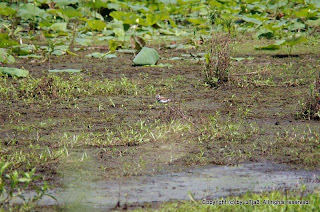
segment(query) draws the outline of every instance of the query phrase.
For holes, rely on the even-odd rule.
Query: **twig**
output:
[[[231,77],[234,76],[238,76],[249,75],[253,75],[266,72],[269,70],[263,69],[265,70],[252,72],[247,73],[233,74],[232,73]]]
[[[170,110],[174,111],[178,115],[185,120],[192,124],[197,130],[201,131],[201,129],[197,126],[184,115],[186,114],[182,114],[184,113],[180,110],[175,109],[174,107],[168,106]]]

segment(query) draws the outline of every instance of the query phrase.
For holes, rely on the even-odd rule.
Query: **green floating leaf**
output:
[[[82,46],[88,46],[92,43],[92,39],[82,38],[76,38],[75,40],[76,44],[78,44]]]
[[[39,59],[43,57],[44,56],[32,54],[30,54],[28,55],[19,56],[19,58],[25,58],[23,59],[27,58],[30,58]]]
[[[239,61],[245,60],[246,58],[239,57],[235,58],[231,57],[232,60]]]
[[[0,73],[13,77],[13,76],[18,77],[27,77],[29,75],[29,71],[27,70],[15,68],[5,67],[0,67]]]
[[[168,67],[169,68],[174,66],[168,63],[162,64],[164,63],[159,63],[161,64],[153,65],[147,65],[145,66],[156,67],[161,67],[159,68],[164,67]]]
[[[100,58],[107,59],[114,58],[118,57],[114,54],[109,54],[109,52],[107,53],[94,52],[85,56],[87,57],[91,57],[98,58],[102,59]]]
[[[136,53],[136,50],[134,49],[120,49],[118,50],[117,51],[117,52],[122,53],[128,54],[132,54]]]
[[[173,57],[168,60],[185,60],[183,58],[179,57]]]
[[[63,72],[70,73],[78,73],[82,71],[79,69],[51,69],[53,70],[48,70],[48,72],[53,73],[65,73]]]
[[[152,48],[145,47],[144,46],[135,58],[134,57],[133,63],[136,65],[155,65],[158,61],[160,58],[160,56],[156,50]]]
[[[245,58],[241,57],[236,57],[238,58],[231,57],[232,60],[239,61],[248,60],[252,60],[255,58],[253,57],[249,57]]]
[[[102,58],[108,59],[112,58],[116,58],[118,56],[115,54],[108,54],[106,55]]]

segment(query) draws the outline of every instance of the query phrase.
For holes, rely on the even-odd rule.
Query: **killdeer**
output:
[[[171,99],[164,97],[163,97],[158,94],[157,96],[156,94],[156,98],[158,102],[163,103],[167,103],[171,101]]]

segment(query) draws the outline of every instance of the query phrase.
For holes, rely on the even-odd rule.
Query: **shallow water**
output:
[[[194,194],[195,199],[202,199],[206,197],[215,198],[244,193],[248,191],[258,192],[276,189],[293,189],[298,188],[302,185],[306,185],[307,189],[313,190],[314,188],[319,187],[320,177],[320,171],[293,170],[289,170],[288,166],[269,163],[252,163],[232,167],[226,166],[210,166],[192,169],[186,172],[148,176],[127,177],[116,180],[106,180],[90,181],[85,178],[76,180],[73,176],[69,179],[65,189],[56,189],[49,192],[57,198],[57,202],[47,197],[41,200],[39,204],[43,205],[64,204],[70,208],[78,209],[92,208],[103,210],[113,208],[120,199],[121,204],[126,203],[134,203],[153,202],[175,200],[189,200],[187,193],[189,191]]]

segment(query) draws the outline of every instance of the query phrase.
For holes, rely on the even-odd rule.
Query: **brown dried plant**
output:
[[[212,87],[216,87],[225,82],[228,81],[229,72],[230,68],[230,38],[228,34],[222,33],[213,33],[212,36],[210,48],[209,52],[206,56],[206,63],[204,72],[205,76],[205,83],[209,84]]]
[[[310,94],[307,100],[306,106],[305,110],[303,114],[304,118],[320,120],[320,73],[316,81],[315,86],[311,86],[310,89]]]

